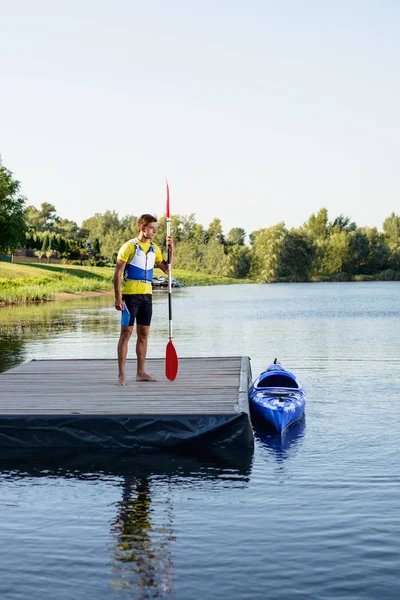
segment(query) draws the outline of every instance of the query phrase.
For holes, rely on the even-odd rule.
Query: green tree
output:
[[[117,253],[120,248],[129,238],[127,240],[125,233],[122,231],[114,230],[111,231],[100,240],[102,252],[102,256],[109,258],[111,258],[116,251]]]
[[[17,180],[13,179],[12,174],[3,164],[0,155],[0,252],[13,252],[20,245],[24,245],[26,237],[26,231],[27,229],[25,215],[25,198],[19,195],[20,184]]]
[[[306,223],[304,223],[302,228],[310,237],[313,241],[327,239],[329,231],[328,220],[328,212],[326,208],[322,208],[317,214],[318,215],[312,214]]]
[[[344,231],[336,231],[330,235],[328,239],[324,240],[322,246],[323,250],[323,254],[320,267],[320,273],[327,276],[344,272],[344,266],[349,263],[351,258],[350,253],[350,241],[348,232]]]
[[[209,241],[210,240],[214,239],[219,243],[223,245],[225,241],[222,228],[221,220],[218,218],[214,218],[209,225],[207,232]]]
[[[138,219],[136,216],[127,214],[123,216],[120,220],[120,230],[123,231],[126,238],[126,241],[133,238],[137,236],[138,232]],[[101,241],[100,237],[99,239],[100,243]]]
[[[224,246],[215,238],[211,238],[208,243],[204,248],[202,260],[202,270],[207,273],[220,276],[225,274],[227,266],[228,259],[224,251]]]
[[[50,243],[51,247],[54,251],[59,252],[59,244],[60,236],[53,233],[50,239]]]
[[[88,231],[90,239],[94,240],[96,237],[99,240],[103,256],[111,258],[115,252],[118,251],[121,245],[133,237],[137,234],[137,224],[133,232],[133,217],[125,216],[121,222],[116,211],[107,211],[103,214],[97,213],[82,223],[82,228]]]
[[[52,242],[50,235],[49,237],[48,246],[45,253],[48,260],[47,262],[49,263],[50,261],[50,259],[53,253],[52,245],[51,244],[51,240]]]
[[[203,244],[207,243],[208,239],[208,235],[207,232],[204,227],[200,224],[196,223],[194,227],[190,238],[193,242]]]
[[[27,225],[35,230],[39,232],[52,231],[59,218],[57,217],[56,210],[55,206],[49,203],[45,202],[41,204],[41,209],[36,209],[33,205],[29,205],[26,210],[26,217]]]
[[[384,234],[379,232],[376,227],[372,228],[361,228],[360,231],[363,232],[368,239],[368,255],[366,269],[366,273],[371,274],[376,274],[389,268],[390,252],[385,240]]]
[[[261,282],[266,283],[276,281],[278,277],[279,261],[280,254],[284,246],[287,231],[283,222],[269,228],[259,230],[251,233],[251,237],[252,243],[250,273],[251,277]]]
[[[287,232],[284,238],[284,242],[278,256],[277,275],[280,278],[285,278],[294,281],[308,281],[312,272],[313,261],[316,250],[316,246],[309,237],[301,230],[292,229],[291,231]]]
[[[203,270],[204,255],[206,246],[200,243],[191,241],[185,241],[179,243],[176,247],[174,257],[174,267],[189,270],[196,272],[202,272]]]
[[[25,248],[28,249],[32,250],[36,248],[36,241],[35,236],[31,231],[27,231],[26,233],[26,237]]]
[[[62,254],[66,252],[67,248],[67,243],[64,237],[60,236],[58,242],[58,251]]]
[[[389,248],[391,252],[396,252],[400,251],[400,216],[393,213],[387,218],[385,220],[383,224],[383,232]]]
[[[74,239],[80,239],[80,229],[75,221],[67,219],[57,219],[54,223],[52,229],[54,232],[67,238]],[[84,230],[84,234],[86,237],[86,233]]]
[[[94,239],[93,246],[93,250],[95,255],[100,255],[100,243],[98,238],[97,237]]]
[[[50,243],[49,233],[47,231],[43,238],[41,250],[44,254],[48,250]]]
[[[389,261],[390,267],[396,270],[400,270],[400,217],[393,212],[383,223],[383,230],[386,242],[390,252],[390,257]]]
[[[349,247],[348,255],[342,266],[342,270],[346,273],[354,275],[357,274],[368,274],[368,268],[369,254],[370,246],[368,237],[362,230],[357,229],[348,231],[348,241]]]
[[[101,244],[103,239],[109,232],[117,232],[123,230],[117,212],[108,210],[103,214],[97,213],[93,216],[83,221],[82,226],[84,229],[88,230],[90,238],[94,239],[96,236],[99,240]]]
[[[356,223],[351,221],[350,217],[344,217],[342,213],[332,221],[329,225],[329,230],[338,231],[346,231],[350,232],[356,230]]]
[[[181,217],[181,241],[187,241],[193,239],[196,226],[195,214],[189,214],[191,215]]]
[[[155,243],[160,246],[161,249],[164,250],[166,249],[166,241],[167,227],[167,223],[165,214],[158,219],[157,226],[157,232],[155,238]],[[177,241],[174,234],[173,227],[172,218],[171,220],[171,233],[174,238],[175,243]],[[137,230],[135,234],[137,236]]]
[[[39,261],[40,264],[43,257],[45,254],[46,253],[41,250],[35,250],[34,253],[35,256],[38,257]]]
[[[244,279],[248,277],[250,268],[250,248],[244,245],[236,244],[235,245],[229,246],[227,255],[225,259],[226,263],[225,266],[224,275],[228,277]]]
[[[244,229],[239,227],[233,227],[229,232],[227,236],[226,240],[228,244],[234,246],[236,245],[241,246],[245,244],[246,233]]]

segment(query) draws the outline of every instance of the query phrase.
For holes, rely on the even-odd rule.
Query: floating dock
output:
[[[198,357],[194,358],[180,358],[178,376],[173,383],[165,378],[165,359],[146,359],[146,370],[161,381],[157,382],[135,382],[136,360],[127,359],[127,386],[117,386],[117,361],[109,359],[65,360],[33,360],[0,374],[0,458],[2,449],[95,449],[114,448],[136,453],[170,450],[183,447],[204,451],[252,449],[254,444],[248,400],[248,391],[251,380],[250,358],[246,357]]]

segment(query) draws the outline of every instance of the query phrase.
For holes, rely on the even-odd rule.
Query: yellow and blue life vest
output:
[[[124,277],[125,281],[132,281],[151,282],[153,278],[153,272],[155,261],[155,250],[152,242],[150,242],[150,246],[147,252],[144,251],[135,237],[134,239],[130,240],[135,245],[135,253],[131,262],[126,264],[124,272]]]

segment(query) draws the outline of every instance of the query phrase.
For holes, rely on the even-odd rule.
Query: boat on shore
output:
[[[168,279],[162,276],[154,278],[153,277],[152,284],[153,289],[166,290],[168,289]],[[174,278],[172,278],[171,281],[171,287],[174,288],[179,288],[184,287],[183,284]]]
[[[274,363],[268,366],[266,370],[262,372],[252,384],[249,391],[250,408],[253,419],[269,423],[279,432],[283,432],[289,425],[300,419],[303,415],[306,403],[306,395],[300,383],[294,374],[284,369],[280,363],[275,359]]]

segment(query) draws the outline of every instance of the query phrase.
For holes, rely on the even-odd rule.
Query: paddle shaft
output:
[[[171,260],[172,256],[170,243],[167,247],[168,285],[168,295],[169,317],[169,340],[166,349],[166,376],[169,381],[174,381],[177,375],[178,369],[178,358],[172,340],[172,274],[171,276],[172,269]],[[169,188],[168,183],[166,180],[167,194],[166,214],[167,228],[167,237],[170,237],[171,233],[171,225],[169,199]]]
[[[172,333],[172,277],[171,270],[172,272],[171,265],[171,249],[168,243],[167,250],[168,276],[168,297],[169,319],[169,340],[171,340],[173,336]],[[167,220],[167,236],[170,236],[171,232],[171,220],[168,213]]]

